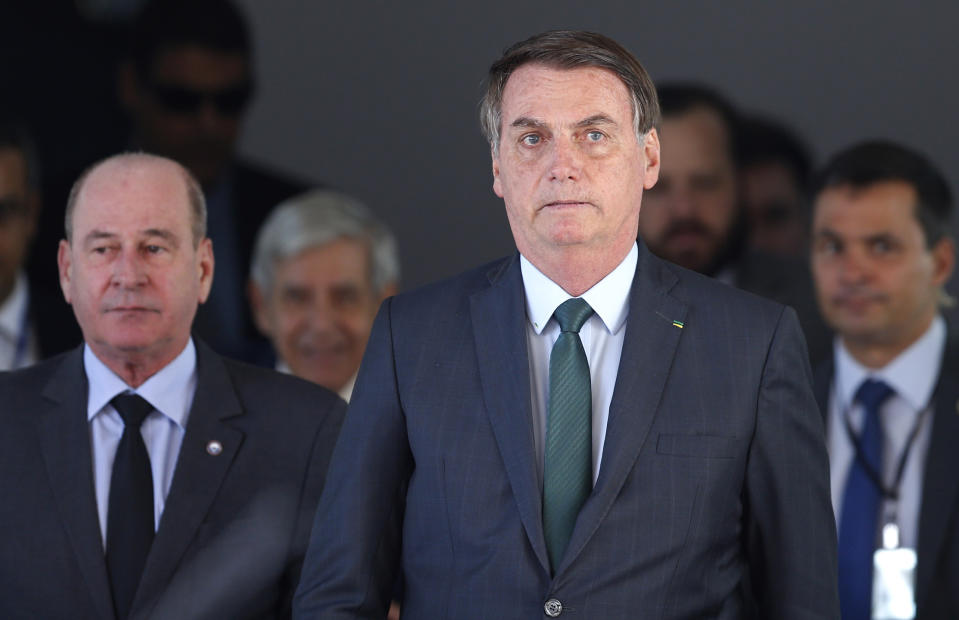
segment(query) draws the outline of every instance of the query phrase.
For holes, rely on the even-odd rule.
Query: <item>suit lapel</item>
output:
[[[814,396],[825,424],[824,428],[828,429],[829,395],[834,377],[834,363],[832,355],[825,359],[815,368],[813,376],[813,382]]]
[[[959,386],[954,379],[959,370],[959,344],[950,339],[947,343],[945,354],[934,395],[934,415],[923,480],[922,502],[920,510],[918,545],[917,553],[919,559],[917,579],[916,600],[921,609],[933,576],[931,572],[936,565],[950,520],[954,515],[959,496],[959,451],[955,448],[959,437]]]
[[[242,414],[242,408],[222,359],[204,344],[196,340],[197,358],[197,387],[167,500],[157,533],[152,546],[134,604],[136,608],[146,601],[153,602],[168,584],[206,515],[243,440],[245,434],[230,425],[229,418]],[[220,443],[222,451],[215,455],[208,453],[207,447],[212,440]]]
[[[542,527],[541,496],[536,476],[535,451],[533,438],[528,355],[526,344],[526,305],[518,254],[510,260],[505,261],[490,274],[491,286],[471,297],[471,318],[484,400],[522,521],[533,549],[545,570],[550,572]]]
[[[592,493],[581,510],[566,553],[557,574],[561,573],[574,560],[597,529],[618,495],[644,444],[656,412],[682,331],[673,321],[683,322],[687,311],[686,305],[669,295],[669,291],[678,279],[640,243],[640,256],[629,299],[630,306],[621,358],[611,402],[600,473]]]
[[[95,498],[89,428],[86,413],[88,387],[83,366],[83,348],[79,347],[64,357],[42,392],[44,399],[43,408],[37,419],[41,449],[56,502],[79,566],[99,615],[103,618],[114,618],[114,613]]]

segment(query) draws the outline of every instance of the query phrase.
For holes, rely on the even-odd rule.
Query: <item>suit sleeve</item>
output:
[[[404,492],[413,466],[398,389],[390,315],[393,300],[386,300],[376,318],[347,415],[332,460],[316,517],[299,587],[294,602],[294,617],[304,619],[385,618],[399,561]]]
[[[292,536],[288,567],[284,576],[282,606],[279,610],[278,617],[291,617],[294,591],[299,581],[316,510],[326,477],[332,453],[345,415],[346,403],[339,398],[331,399],[332,403],[322,414],[323,420],[316,431],[300,495],[299,506]]]
[[[744,504],[746,513],[746,549],[748,556],[751,586],[760,617],[787,620],[839,618],[837,586],[836,533],[829,490],[828,467],[823,425],[811,387],[811,374],[804,341],[794,310],[787,308],[780,317],[768,350],[761,381],[755,430],[748,458]]]

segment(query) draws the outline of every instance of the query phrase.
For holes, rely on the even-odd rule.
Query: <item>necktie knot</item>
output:
[[[153,406],[138,394],[123,393],[116,396],[110,402],[124,421],[125,427],[134,429],[138,429],[148,414],[154,410]]]
[[[592,315],[594,311],[586,301],[581,298],[570,298],[559,306],[554,312],[554,316],[559,324],[562,332],[567,332],[578,333],[585,321]]]
[[[878,408],[891,396],[893,395],[894,391],[889,385],[880,380],[869,378],[864,381],[857,391],[855,399],[862,404],[867,411],[873,411],[878,412]]]

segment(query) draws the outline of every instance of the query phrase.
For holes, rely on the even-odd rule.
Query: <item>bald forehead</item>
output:
[[[121,214],[135,215],[142,222],[164,222],[167,227],[185,227],[188,231],[192,226],[191,205],[186,172],[173,161],[150,155],[130,154],[111,158],[92,168],[81,180],[72,205],[68,205],[67,219],[68,235],[72,235],[76,227],[84,228],[84,234],[89,233],[91,228],[100,231],[113,228]]]
[[[152,185],[171,189],[178,186],[182,191],[183,199],[187,201],[187,185],[183,172],[179,165],[167,159],[144,154],[130,154],[109,159],[92,169],[84,181],[78,196],[78,203],[89,193],[106,189],[133,190]]]

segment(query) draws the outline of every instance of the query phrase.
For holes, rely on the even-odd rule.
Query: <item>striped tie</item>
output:
[[[549,391],[548,422],[545,451],[543,512],[544,533],[551,566],[555,573],[564,554],[578,514],[592,487],[591,446],[591,385],[588,361],[578,331],[593,312],[587,301],[573,297],[560,305],[553,314],[561,328],[561,332],[551,351],[549,367]]]

